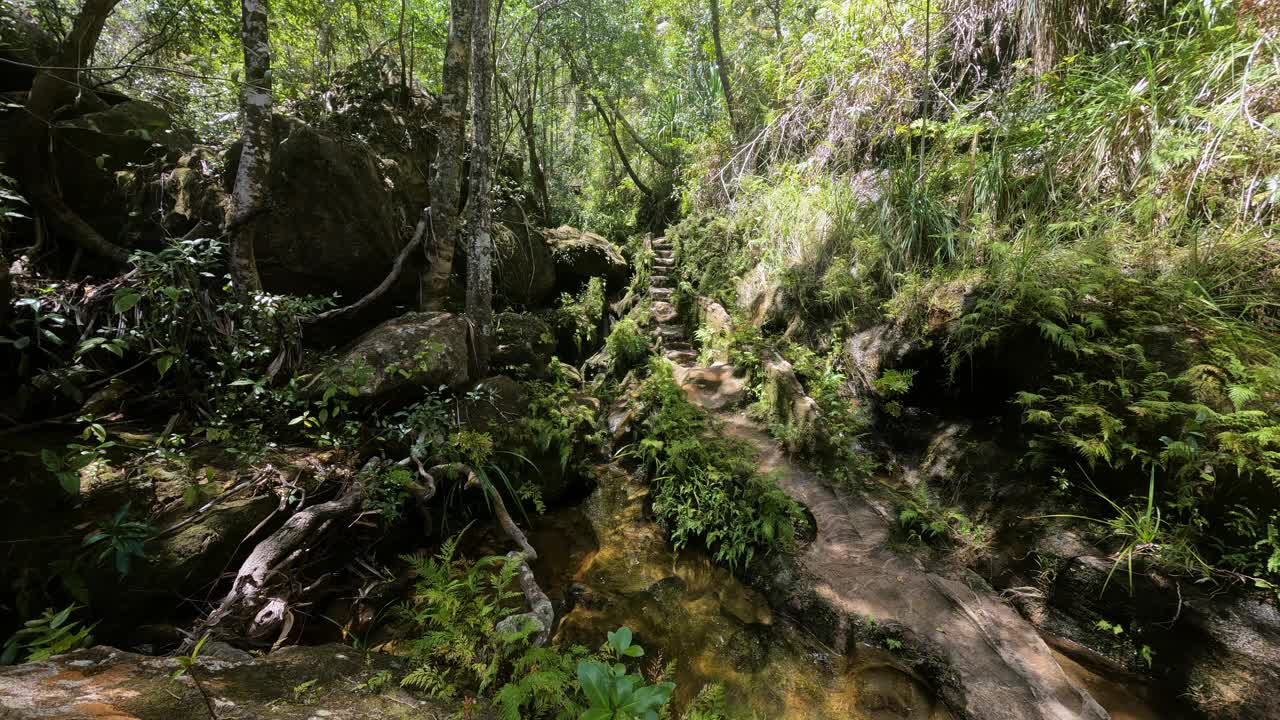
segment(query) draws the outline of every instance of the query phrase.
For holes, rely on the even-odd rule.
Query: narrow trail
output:
[[[816,537],[793,559],[787,582],[776,583],[783,589],[783,607],[792,617],[836,616],[836,623],[817,623],[818,638],[833,647],[843,647],[854,625],[873,619],[878,626],[900,630],[904,643],[919,655],[939,661],[944,686],[937,689],[957,716],[985,720],[1102,720],[1110,716],[1086,691],[1073,685],[1033,626],[988,589],[927,570],[919,560],[890,546],[890,523],[865,496],[837,491],[816,475],[794,463],[760,425],[732,407],[741,399],[746,384],[729,365],[696,366],[697,351],[690,345],[671,298],[670,269],[674,263],[669,243],[661,238],[653,242],[657,258],[651,291],[658,338],[666,358],[676,365],[676,377],[692,401],[715,413],[724,423],[725,432],[745,441],[758,452],[761,472],[776,473],[781,488],[810,511],[816,522]]]

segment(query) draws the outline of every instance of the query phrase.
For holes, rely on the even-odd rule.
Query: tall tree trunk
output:
[[[722,45],[720,27],[719,0],[710,0],[712,36],[718,72],[721,83],[732,134],[736,142],[738,134],[738,126],[732,94],[728,67]]]
[[[486,375],[489,369],[493,328],[492,291],[492,263],[493,247],[491,227],[491,198],[492,166],[490,142],[490,89],[492,72],[489,0],[474,0],[471,73],[472,95],[471,99],[472,145],[467,207],[468,223],[466,311],[472,327],[473,356],[478,378]]]
[[[242,16],[241,31],[245,70],[240,97],[242,148],[227,213],[226,227],[230,237],[229,266],[233,290],[243,298],[261,290],[254,248],[260,216],[266,209],[272,135],[272,98],[267,0],[241,0]]]
[[[420,304],[424,309],[440,309],[447,299],[455,249],[459,234],[459,203],[465,143],[464,133],[470,62],[472,26],[471,0],[451,0],[451,20],[443,68],[439,129],[435,171],[430,184],[432,211],[431,233],[428,244],[428,265],[422,277]]]
[[[13,169],[33,206],[42,213],[51,226],[59,235],[73,239],[80,247],[102,257],[121,263],[128,262],[128,252],[105,238],[68,206],[54,185],[49,155],[49,128],[57,109],[75,102],[82,87],[80,68],[85,67],[93,55],[106,21],[120,0],[85,0],[58,54],[48,68],[37,72],[13,136],[15,165]]]
[[[620,161],[628,175],[639,190],[646,196],[652,195],[652,191],[642,181],[630,162],[619,140],[616,130],[616,124],[606,109],[593,92],[588,91],[587,95],[605,123],[613,146]]]

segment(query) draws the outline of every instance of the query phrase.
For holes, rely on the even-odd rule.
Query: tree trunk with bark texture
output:
[[[719,0],[710,0],[712,36],[718,72],[721,83],[732,134],[736,142],[738,133],[738,126],[731,89],[729,70],[725,57],[721,40],[720,25]]]
[[[427,243],[428,263],[422,279],[420,304],[423,309],[440,309],[447,299],[455,249],[460,229],[458,205],[460,196],[465,142],[465,118],[467,106],[472,27],[471,0],[451,0],[451,19],[443,70],[436,166],[430,185],[432,212],[430,232]]]
[[[468,222],[466,311],[472,326],[473,358],[477,372],[473,377],[485,377],[489,368],[493,330],[492,287],[492,266],[493,246],[491,226],[491,201],[492,167],[490,140],[490,91],[492,71],[489,0],[474,0],[471,75],[472,92],[471,109],[473,132],[467,208]]]
[[[80,247],[97,255],[124,264],[128,259],[128,252],[105,238],[68,206],[53,184],[48,152],[50,125],[57,110],[76,101],[82,86],[80,68],[87,66],[94,52],[106,21],[120,0],[86,0],[75,18],[72,27],[51,67],[36,74],[13,136],[15,161],[13,170],[31,203],[59,235],[73,239]]]
[[[242,149],[227,214],[226,228],[230,237],[229,267],[234,291],[243,297],[261,291],[254,249],[258,216],[266,210],[272,134],[272,98],[267,0],[242,0],[242,25],[241,30],[245,67],[245,76],[240,98],[242,137]]]

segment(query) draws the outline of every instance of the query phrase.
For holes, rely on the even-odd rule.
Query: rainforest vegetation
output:
[[[860,719],[1280,718],[1280,92],[1280,4],[1261,0],[3,0],[0,24],[0,718],[268,718]]]

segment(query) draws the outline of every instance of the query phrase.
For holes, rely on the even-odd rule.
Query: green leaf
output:
[[[631,695],[627,702],[621,704],[619,709],[634,716],[642,716],[648,713],[654,713],[668,702],[676,686],[668,681],[654,685],[643,687],[635,691]]]
[[[120,288],[115,293],[113,297],[113,309],[118,314],[123,314],[136,305],[142,299],[141,295],[131,288]]]
[[[602,663],[583,661],[578,663],[577,670],[578,678],[583,690],[587,697],[590,704],[593,708],[609,708],[609,697],[610,676],[608,670]]]
[[[170,370],[177,360],[176,356],[168,354],[164,354],[157,358],[156,365],[162,379],[169,370]]]
[[[617,653],[624,654],[627,648],[631,646],[633,634],[629,627],[621,626],[616,631],[607,633],[607,638],[610,645]]]

